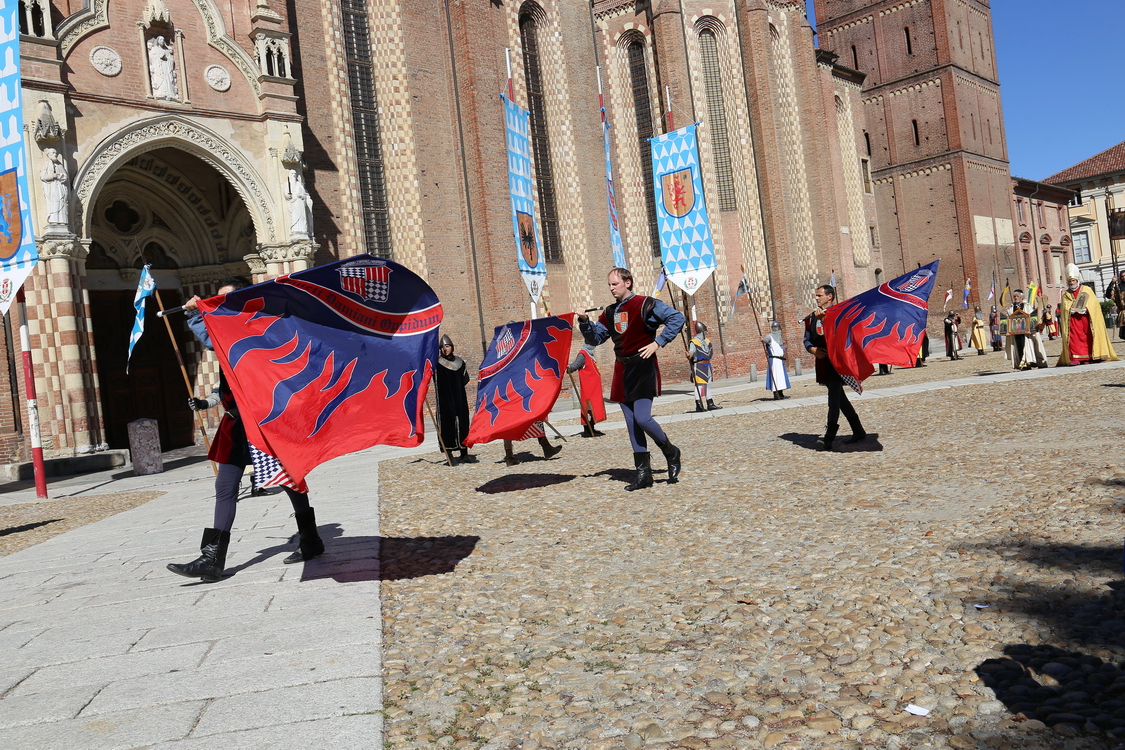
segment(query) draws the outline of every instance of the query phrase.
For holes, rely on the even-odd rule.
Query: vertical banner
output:
[[[660,246],[668,279],[689,294],[694,295],[715,270],[714,248],[704,198],[699,163],[696,133],[697,123],[651,139],[653,171]]]
[[[603,138],[604,142],[608,209],[611,245],[614,267],[627,268],[626,260],[619,228],[614,183],[612,173],[610,147],[610,126],[603,118]]]
[[[23,136],[18,12],[20,3],[5,2],[0,11],[0,314],[6,314],[17,292],[38,261],[32,229],[27,172],[27,161]]]
[[[501,94],[504,107],[510,193],[513,227],[520,273],[527,287],[533,303],[537,303],[540,298],[546,278],[546,266],[540,250],[539,232],[535,221],[529,135],[529,112]]]

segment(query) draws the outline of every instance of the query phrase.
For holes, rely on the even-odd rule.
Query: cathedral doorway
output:
[[[250,274],[243,259],[254,252],[256,244],[253,220],[241,198],[222,174],[200,158],[171,146],[136,155],[116,168],[90,202],[90,249],[86,262],[92,327],[99,375],[100,397],[106,440],[112,448],[128,448],[127,424],[138,418],[152,418],[158,421],[162,451],[197,443],[198,427],[186,403],[189,392],[171,340],[177,341],[194,397],[207,396],[201,381],[211,381],[201,369],[214,373],[214,354],[204,351],[187,328],[183,314],[170,315],[171,336],[163,318],[156,317],[156,299],[148,300],[144,333],[128,357],[128,345],[136,314],[133,302],[141,268],[149,263],[164,307],[175,307],[194,294],[210,295],[224,276]]]

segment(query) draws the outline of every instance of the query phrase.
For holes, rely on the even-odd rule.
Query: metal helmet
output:
[[[455,349],[454,344],[451,338],[447,335],[443,334],[440,340],[439,351],[446,346],[451,347],[451,357]]]
[[[774,320],[770,322],[770,332],[768,336],[780,344],[782,341],[781,326],[780,321]]]
[[[695,321],[695,332],[697,335],[706,333],[707,329],[706,325],[701,321]]]

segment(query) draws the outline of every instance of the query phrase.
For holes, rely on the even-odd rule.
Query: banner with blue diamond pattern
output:
[[[603,109],[603,137],[605,152],[608,211],[612,255],[615,267],[622,268],[628,268],[618,222],[618,217],[615,192],[610,153],[610,125],[604,118],[604,107]]]
[[[652,159],[660,245],[664,265],[668,279],[689,294],[695,294],[715,269],[714,249],[704,197],[700,172],[696,133],[697,123],[651,139]]]
[[[20,38],[18,20],[19,2],[4,2],[0,15],[0,315],[5,314],[19,289],[38,261],[32,226],[22,116],[22,87],[20,65]]]
[[[533,303],[537,303],[541,295],[546,278],[546,268],[544,259],[540,251],[541,246],[537,224],[534,217],[534,206],[532,172],[529,135],[529,112],[500,94],[504,106],[510,194],[513,226],[519,269],[530,294]]]

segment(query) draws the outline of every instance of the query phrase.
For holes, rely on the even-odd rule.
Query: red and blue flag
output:
[[[426,282],[404,266],[365,254],[278,278],[199,303],[210,338],[230,383],[250,444],[277,458],[288,475],[298,484],[316,466],[330,459],[376,445],[417,446],[424,440],[422,409],[438,352],[438,328],[444,313],[438,298]]]
[[[570,350],[573,331],[573,312],[560,316],[554,316],[498,326],[479,371],[476,408],[465,444],[471,446],[501,439],[522,440],[534,422],[544,420],[549,414],[560,392]]]
[[[874,372],[874,363],[912,367],[917,359],[926,330],[928,299],[934,285],[940,261],[936,261],[831,307],[826,312],[823,323],[829,358],[839,374],[852,377],[861,382]]]

